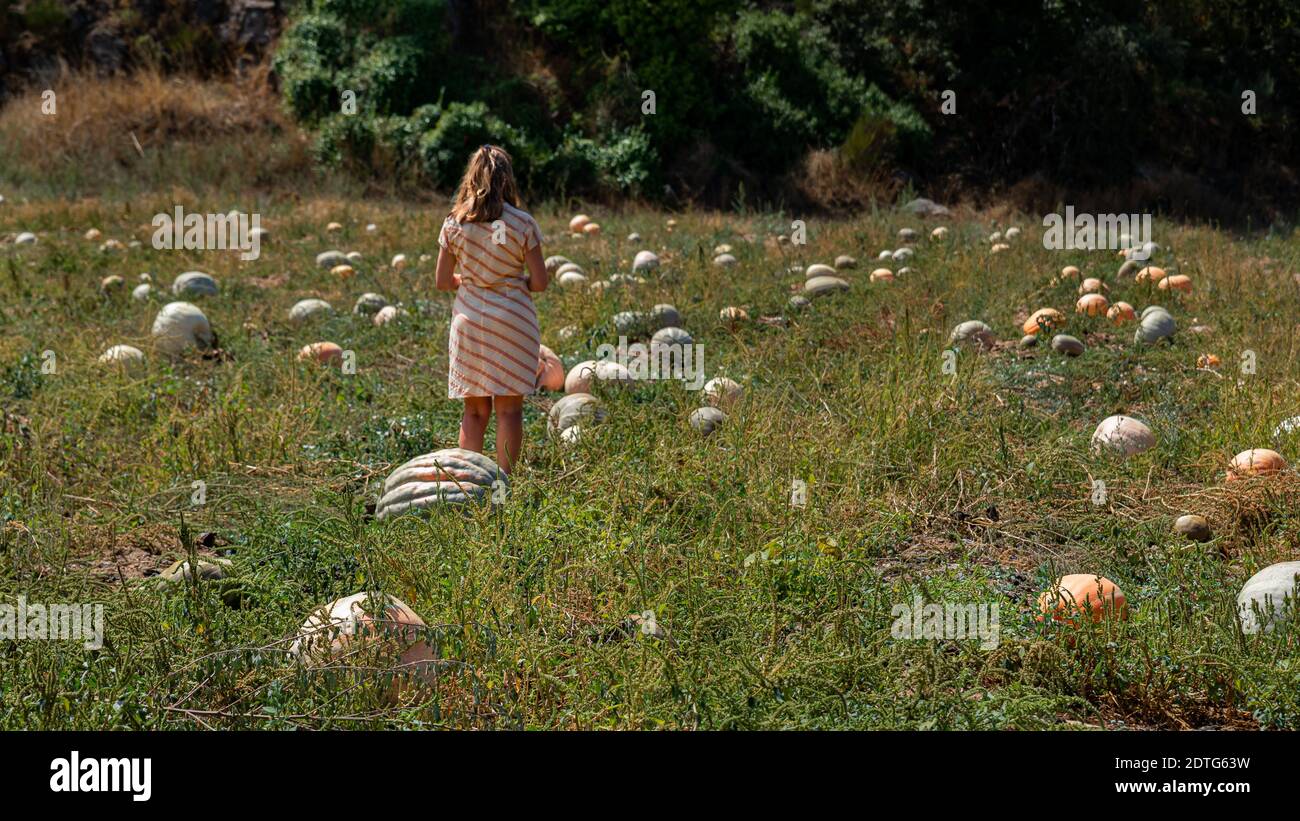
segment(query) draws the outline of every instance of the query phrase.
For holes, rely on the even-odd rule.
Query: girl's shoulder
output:
[[[511,216],[531,226],[537,226],[538,224],[532,215],[522,209],[508,203],[503,203],[503,210]]]

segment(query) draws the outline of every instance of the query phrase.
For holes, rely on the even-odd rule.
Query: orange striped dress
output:
[[[448,216],[439,234],[439,245],[454,254],[461,281],[453,307],[449,344],[448,396],[454,399],[503,395],[527,395],[534,392],[538,371],[540,336],[536,311],[527,285],[528,277],[524,260],[525,252],[541,245],[542,237],[538,224],[528,213],[505,203],[499,232],[494,232],[493,223],[458,223]]]

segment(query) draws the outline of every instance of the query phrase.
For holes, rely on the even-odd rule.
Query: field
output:
[[[549,290],[537,297],[544,341],[571,366],[617,338],[611,315],[671,302],[704,353],[706,376],[728,375],[745,387],[722,426],[706,438],[686,422],[702,396],[672,379],[597,389],[609,416],[570,445],[547,433],[546,412],[559,393],[540,393],[526,403],[526,450],[503,503],[376,520],[369,512],[390,469],[416,455],[455,445],[461,405],[445,397],[450,296],[434,291],[431,260],[445,207],[381,199],[275,196],[237,206],[260,214],[271,235],[254,262],[227,251],[154,250],[153,213],[224,210],[233,205],[160,190],[122,199],[9,198],[0,208],[0,521],[0,589],[6,601],[103,603],[107,626],[102,649],[86,652],[77,642],[9,641],[0,656],[0,726],[7,728],[1064,728],[1300,727],[1296,629],[1244,637],[1236,625],[1235,593],[1262,566],[1297,558],[1300,483],[1290,474],[1225,484],[1225,468],[1239,450],[1266,446],[1300,459],[1300,432],[1274,437],[1277,423],[1298,413],[1297,237],[1156,222],[1157,264],[1192,277],[1190,295],[1118,278],[1115,251],[1045,251],[1037,216],[959,210],[939,221],[893,209],[808,219],[807,245],[777,244],[799,214],[586,208],[605,227],[601,237],[569,238],[570,208],[538,207],[547,251],[579,262],[593,279],[627,272],[637,250],[654,249],[663,262],[644,284]],[[382,661],[309,671],[284,654],[311,609],[365,589],[399,596],[431,626],[442,662],[430,686],[410,685],[390,702]],[[154,349],[148,333],[173,278],[185,270],[205,270],[220,282],[220,294],[196,299],[217,333],[221,353],[170,358]],[[1000,641],[895,639],[893,606],[925,601],[998,604]],[[1059,574],[1106,575],[1126,593],[1131,617],[1078,624],[1037,620],[1036,598]],[[1112,301],[1169,307],[1180,330],[1157,345],[1135,345],[1133,327],[1073,313],[1079,281],[1057,278],[1067,264],[1106,281]],[[1087,351],[1077,358],[1017,345],[1028,313],[1045,305],[1062,310]],[[1148,421],[1157,446],[1127,460],[1089,448],[1101,419],[1122,412]],[[791,309],[807,264],[853,255],[849,290]],[[909,273],[890,283],[868,281],[877,255],[907,226],[919,232]],[[229,557],[227,578],[162,585],[154,576],[178,558]],[[355,374],[295,360],[299,347],[325,339],[356,353]],[[382,328],[350,310],[362,292],[379,292],[409,313]],[[988,322],[999,341],[992,350],[948,346],[951,329],[968,318]],[[99,354],[119,342],[145,350],[146,366],[134,373],[98,365]],[[314,262],[328,248],[362,253],[355,277],[342,279]],[[288,322],[289,307],[306,296],[327,299],[335,313],[302,326]],[[1205,515],[1214,539],[1198,544],[1170,530],[1182,513]],[[989,232],[1015,224],[1025,232],[1003,253],[990,254]],[[130,293],[144,271],[160,291],[140,302]],[[715,245],[732,244],[735,267],[712,265]],[[741,305],[750,319],[724,325],[719,310]],[[791,504],[794,480],[806,482],[806,505]],[[18,231],[36,232],[36,245],[13,245]],[[387,264],[396,252],[411,259],[404,272]],[[105,293],[100,280],[113,274],[126,283]],[[1198,356],[1213,353],[1223,364],[1198,368]],[[108,238],[141,246],[101,250]]]

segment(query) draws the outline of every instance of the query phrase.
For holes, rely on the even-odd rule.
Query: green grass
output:
[[[38,246],[0,245],[0,522],[0,601],[103,602],[108,623],[104,649],[87,652],[74,642],[12,641],[0,647],[0,726],[7,728],[845,728],[1300,727],[1300,636],[1294,626],[1260,638],[1239,635],[1232,601],[1245,578],[1269,563],[1300,558],[1295,479],[1224,484],[1226,462],[1245,447],[1272,447],[1300,461],[1300,435],[1274,442],[1273,425],[1299,412],[1297,236],[1233,237],[1213,229],[1157,223],[1164,267],[1192,275],[1195,293],[1175,296],[1116,280],[1114,253],[1044,251],[1033,218],[1012,251],[990,257],[983,215],[965,214],[945,242],[920,241],[910,275],[888,286],[867,283],[875,254],[905,225],[929,232],[924,221],[892,211],[810,222],[806,248],[763,242],[789,230],[791,215],[685,212],[671,233],[659,212],[599,213],[604,239],[568,240],[562,213],[542,212],[548,252],[569,256],[597,277],[627,270],[640,247],[657,249],[665,263],[648,284],[596,293],[550,290],[538,298],[544,340],[571,366],[614,337],[612,313],[672,302],[704,351],[708,375],[727,374],[747,387],[722,429],[703,439],[685,421],[701,397],[671,382],[602,394],[610,417],[572,447],[547,437],[545,411],[555,394],[528,401],[525,454],[504,506],[375,521],[364,512],[390,468],[417,454],[455,445],[460,405],[445,398],[450,296],[432,290],[432,262],[397,273],[384,264],[395,253],[435,253],[442,208],[397,203],[268,197],[259,202],[184,200],[187,209],[259,211],[274,235],[255,263],[228,254],[152,250],[150,216],[175,208],[173,196],[157,192],[124,202],[43,200],[0,205],[0,238],[36,230]],[[297,669],[283,652],[312,607],[367,589],[396,594],[425,619],[443,660],[435,685],[385,703],[383,676]],[[161,286],[193,268],[216,275],[223,293],[200,301],[230,357],[171,361],[149,349],[148,328],[163,301],[132,302],[128,290],[144,270]],[[1059,573],[1105,574],[1128,594],[1131,620],[1075,628],[1037,622],[1034,599]],[[1170,307],[1181,329],[1170,345],[1135,347],[1132,328],[1073,315],[1076,284],[1052,279],[1068,263],[1109,282],[1112,299]],[[925,601],[999,604],[1001,644],[892,639],[892,606]],[[794,264],[829,262],[842,252],[858,257],[850,291],[787,313]],[[1045,305],[1062,309],[1089,350],[1078,359],[1014,347],[1026,314]],[[1126,462],[1089,451],[1092,428],[1114,412],[1145,417],[1160,443]],[[196,551],[231,556],[235,581],[164,588],[141,576]],[[942,369],[949,330],[963,319],[984,319],[1009,346],[959,353],[955,375]],[[355,376],[296,363],[297,348],[323,339],[357,352]],[[362,292],[377,291],[411,309],[406,321],[380,329],[349,312]],[[141,346],[149,363],[137,377],[104,371],[95,357],[117,342]],[[364,253],[357,278],[341,282],[313,264],[317,252],[334,247]],[[1171,535],[1172,518],[1187,511],[1207,515],[1217,538],[1200,546]],[[329,299],[337,314],[306,328],[288,324],[288,307],[308,295]],[[112,255],[81,236],[90,226],[144,247]],[[663,638],[624,628],[628,615],[653,610]],[[717,321],[723,306],[743,305],[753,320],[731,330]],[[717,243],[734,244],[737,267],[716,270],[708,262]],[[127,278],[128,293],[104,297],[97,285],[109,273]],[[809,482],[807,507],[788,504],[792,479]],[[1243,349],[1256,351],[1257,373],[1243,376],[1236,365]],[[1195,367],[1207,351],[1224,359],[1217,375]],[[1106,482],[1107,504],[1092,504],[1093,479]],[[206,504],[190,504],[195,480],[207,482]],[[45,350],[56,353],[57,373],[41,373]],[[262,288],[252,280],[283,274],[288,283]],[[213,548],[195,542],[204,530],[220,535]],[[345,223],[342,236],[325,236],[328,220]],[[785,312],[786,328],[756,321]]]

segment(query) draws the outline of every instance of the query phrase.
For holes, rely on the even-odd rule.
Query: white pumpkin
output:
[[[289,320],[295,323],[301,323],[311,319],[322,317],[332,312],[332,308],[328,302],[317,298],[308,298],[298,302],[289,310]]]
[[[716,256],[713,260],[713,265],[720,267],[730,267],[735,265],[737,261],[735,257],[728,253],[723,253]]]
[[[383,326],[398,319],[406,314],[405,310],[397,306],[391,305],[386,305],[374,314],[372,321],[373,325],[377,327]]]
[[[331,269],[340,265],[346,264],[347,258],[342,252],[335,250],[328,250],[317,255],[316,260],[317,266],[326,269]]]
[[[808,266],[805,272],[805,279],[810,279],[821,276],[828,276],[833,277],[837,275],[837,270],[830,266],[818,263]]]
[[[408,266],[408,260],[405,254],[397,253],[392,259],[390,265],[395,271],[402,271]]]
[[[137,285],[132,292],[132,298],[137,301],[142,301],[147,300],[153,291],[153,286],[148,282]]]
[[[950,334],[949,343],[954,344],[966,343],[978,345],[982,347],[991,347],[996,340],[992,330],[986,323],[976,320],[970,320],[958,324]]]
[[[1297,603],[1300,599],[1300,592],[1296,589],[1300,580],[1300,561],[1291,561],[1271,565],[1259,571],[1246,582],[1236,599],[1239,619],[1243,633],[1250,634],[1258,633],[1263,628],[1267,633],[1277,625],[1291,620],[1297,613]]]
[[[563,273],[558,276],[558,284],[565,287],[569,287],[582,285],[588,283],[588,278],[584,275],[575,270],[570,270]]]
[[[151,331],[156,347],[164,353],[175,356],[184,352],[187,348],[194,347],[205,349],[212,347],[215,343],[215,336],[206,317],[198,307],[188,302],[172,302],[163,307],[156,316]]]
[[[377,313],[389,304],[382,295],[375,293],[364,293],[357,300],[354,306],[353,313],[360,315],[372,315]]]
[[[460,448],[450,448],[418,456],[395,469],[385,481],[375,514],[380,519],[422,510],[431,506],[443,504],[459,504],[481,500],[492,492],[497,481],[506,481],[506,476],[492,459],[480,453]]]
[[[728,377],[715,377],[704,384],[703,391],[706,402],[715,407],[728,405],[738,400],[744,391],[743,386]]]
[[[388,702],[395,702],[404,690],[416,684],[431,685],[436,681],[437,654],[427,635],[427,625],[408,605],[391,595],[377,596],[363,592],[331,602],[313,611],[303,624],[288,653],[299,664],[309,669],[336,666],[354,671],[354,676],[377,675],[376,667],[394,673],[384,696]]]
[[[194,297],[201,296],[214,296],[218,294],[219,287],[215,279],[206,273],[198,271],[190,271],[179,275],[172,284],[172,292],[174,296]]]
[[[21,245],[34,244],[38,241],[36,235],[30,232],[23,232],[18,234],[14,241],[16,245]]]
[[[803,293],[810,298],[814,298],[849,290],[849,283],[841,278],[830,276],[819,276],[805,281]]]
[[[676,345],[685,346],[693,343],[693,339],[689,333],[680,327],[671,326],[662,328],[654,333],[651,340],[651,347]]]
[[[544,264],[548,273],[554,274],[558,273],[559,269],[566,264],[572,264],[567,258],[559,255],[553,255],[545,259]]]
[[[99,364],[119,367],[124,370],[133,371],[144,365],[145,359],[143,352],[133,346],[122,344],[109,347],[98,359]]]
[[[1134,455],[1150,449],[1156,444],[1155,436],[1146,424],[1135,418],[1123,415],[1114,415],[1103,420],[1094,431],[1091,442],[1093,450],[1099,452],[1104,449],[1126,456]]]
[[[639,273],[651,271],[657,269],[660,264],[659,258],[654,252],[647,250],[642,250],[637,253],[634,258],[632,268],[633,272]]]
[[[715,431],[726,419],[726,414],[718,408],[710,406],[694,409],[689,418],[689,423],[694,429],[707,436]]]
[[[1171,314],[1163,308],[1158,306],[1150,306],[1143,311],[1135,333],[1134,343],[1141,343],[1152,344],[1164,338],[1172,336],[1176,332],[1177,326]]]
[[[566,394],[589,394],[597,383],[612,384],[621,387],[629,386],[634,380],[628,369],[619,363],[603,360],[589,360],[576,364],[566,376],[564,387]]]
[[[568,429],[580,423],[585,425],[587,421],[601,422],[605,417],[606,413],[598,398],[588,393],[570,393],[558,400],[551,408],[548,415],[548,428],[552,434],[561,434]]]

